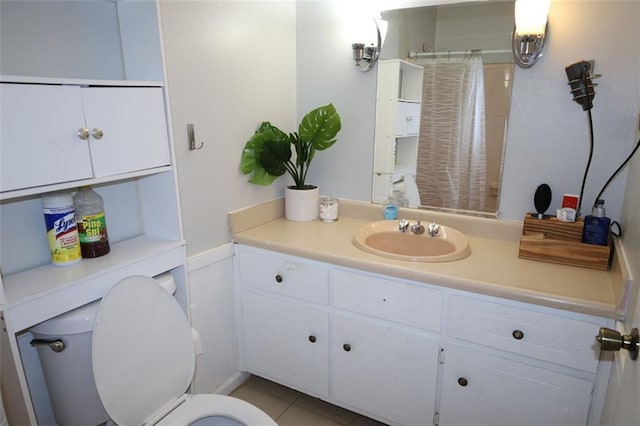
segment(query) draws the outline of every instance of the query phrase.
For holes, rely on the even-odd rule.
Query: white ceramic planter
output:
[[[301,190],[297,189],[293,186],[290,186],[285,189],[285,218],[292,221],[312,221],[318,218],[319,187],[312,185],[307,185],[313,188]]]

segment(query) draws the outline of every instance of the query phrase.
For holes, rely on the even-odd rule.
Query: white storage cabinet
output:
[[[22,84],[3,82],[0,86],[0,119],[2,123],[0,141],[0,191],[4,192],[58,183],[110,176],[170,165],[170,157],[162,87],[108,87],[61,84]]]

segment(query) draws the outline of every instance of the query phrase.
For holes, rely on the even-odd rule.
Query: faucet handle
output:
[[[433,237],[437,236],[439,233],[440,229],[440,225],[439,225],[434,222],[433,222],[429,224],[427,228],[428,233]]]
[[[404,219],[399,220],[398,225],[398,229],[402,232],[406,232],[409,227],[409,222],[407,219],[403,218]]]

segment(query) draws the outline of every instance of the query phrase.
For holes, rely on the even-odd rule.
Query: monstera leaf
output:
[[[297,189],[304,189],[306,176],[311,162],[315,155],[315,151],[322,151],[332,146],[336,141],[336,136],[341,128],[341,119],[332,103],[317,108],[306,114],[300,124],[297,133],[292,133],[288,135],[269,122],[263,122],[259,128],[246,144],[242,152],[240,169],[243,174],[253,173],[249,182],[256,184],[267,185],[286,172],[291,175]],[[296,155],[295,162],[291,159],[292,155],[291,145],[295,149]]]

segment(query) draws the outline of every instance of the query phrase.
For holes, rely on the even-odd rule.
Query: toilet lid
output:
[[[190,327],[182,310],[176,299],[151,278],[142,276],[131,276],[117,283],[104,297],[97,311],[92,344],[92,360],[96,386],[105,409],[113,421],[121,425],[143,424],[146,420],[172,404],[185,393],[193,377],[195,365],[195,350]]]

